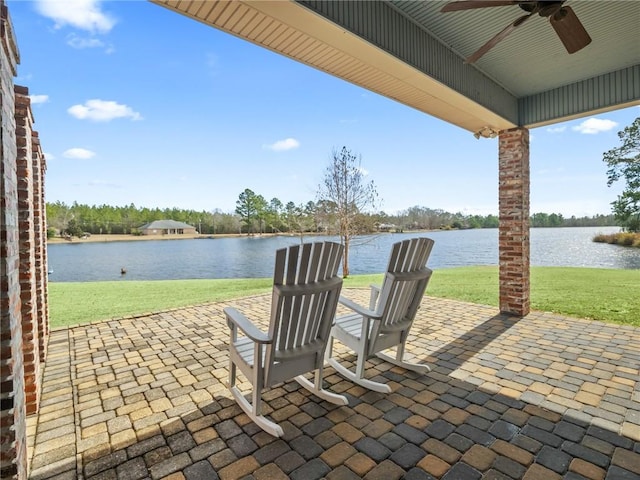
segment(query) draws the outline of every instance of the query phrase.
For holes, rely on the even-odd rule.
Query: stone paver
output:
[[[350,405],[339,407],[320,400],[291,381],[264,392],[264,413],[279,421],[286,435],[279,440],[258,429],[234,402],[226,387],[228,372],[228,333],[222,309],[231,304],[266,328],[270,297],[266,295],[119,319],[52,331],[44,373],[41,412],[29,418],[30,479],[165,479],[391,478],[617,479],[640,479],[640,329],[535,312],[522,319],[501,315],[492,307],[426,297],[407,343],[407,354],[432,366],[432,372],[422,376],[374,359],[367,362],[367,375],[388,382],[394,392],[388,395],[370,392],[343,379],[328,367],[324,375],[328,389],[348,395]],[[343,294],[365,303],[366,289],[346,289]],[[338,353],[346,364],[353,364],[354,356],[337,343]]]

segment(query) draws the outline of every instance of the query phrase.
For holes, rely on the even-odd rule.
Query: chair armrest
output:
[[[227,322],[231,328],[232,324],[236,326],[246,334],[252,341],[259,343],[271,343],[271,338],[255,326],[249,319],[236,309],[231,307],[223,308],[227,318]]]
[[[339,303],[345,306],[359,314],[372,319],[376,319],[376,320],[381,318],[380,314],[372,310],[364,308],[358,304],[351,300],[345,297],[341,296],[339,298]]]

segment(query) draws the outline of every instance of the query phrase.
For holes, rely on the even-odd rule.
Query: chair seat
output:
[[[233,346],[240,357],[246,364],[252,367],[254,364],[254,357],[255,351],[254,347],[255,343],[251,339],[247,338],[242,338],[237,341],[233,342]],[[262,361],[264,361],[265,353],[265,349],[263,349]]]
[[[355,314],[348,314],[337,318],[334,325],[334,329],[339,329],[351,336],[355,339],[359,341],[361,336],[362,329],[362,325],[363,317],[359,314],[353,313]]]

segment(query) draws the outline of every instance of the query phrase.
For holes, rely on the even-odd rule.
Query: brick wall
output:
[[[38,319],[38,332],[40,361],[45,362],[47,348],[47,341],[50,331],[48,304],[48,272],[47,249],[47,225],[45,191],[44,184],[46,168],[46,162],[37,132],[32,131],[33,185],[33,209],[35,250],[34,254],[35,268],[35,288],[36,312]]]
[[[1,21],[0,84],[1,118],[2,139],[0,165],[2,184],[0,191],[0,299],[0,408],[0,478],[24,477],[26,473],[26,413],[24,395],[24,377],[21,351],[22,341],[21,309],[19,275],[19,231],[16,159],[17,152],[15,130],[13,79],[19,59],[6,6],[3,1],[0,5]]]
[[[26,415],[37,411],[40,398],[40,374],[45,357],[49,330],[47,301],[46,226],[44,195],[44,178],[45,164],[37,133],[33,131],[33,119],[27,88],[13,86],[19,55],[5,1],[0,0],[0,128],[0,172],[1,176],[0,193],[0,478],[27,478],[27,444]]]
[[[36,252],[39,248],[36,243],[34,208],[37,202],[33,192],[35,187],[33,163],[33,120],[27,87],[14,86],[17,154],[16,158],[19,231],[19,255],[20,259],[19,276],[21,295],[21,310],[24,380],[26,411],[28,415],[36,412],[40,393],[39,383],[40,373],[40,336],[36,279]]]
[[[500,311],[522,317],[530,312],[530,247],[529,243],[530,205],[529,131],[525,127],[502,131],[499,138],[499,270],[500,292]]]

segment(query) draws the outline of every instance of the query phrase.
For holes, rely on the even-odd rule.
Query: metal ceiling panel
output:
[[[575,1],[565,3],[571,6],[591,37],[592,43],[575,54],[568,54],[547,19],[536,15],[530,19],[476,62],[475,67],[500,84],[517,97],[523,97],[635,65],[640,64],[640,1]],[[392,5],[465,59],[501,30],[526,12],[516,5],[485,8],[463,11],[443,13],[439,10],[449,2],[442,1],[421,1],[400,0],[392,1]]]

